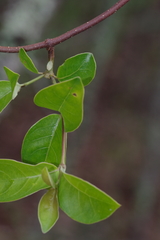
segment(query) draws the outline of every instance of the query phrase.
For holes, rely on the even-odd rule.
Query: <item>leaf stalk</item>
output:
[[[59,165],[65,166],[66,164],[66,158],[67,144],[67,132],[65,132],[64,127],[64,121],[62,121],[63,126],[62,127],[62,153],[61,164]]]
[[[19,85],[22,87],[25,87],[39,80],[44,77],[44,74],[41,75],[25,83]]]

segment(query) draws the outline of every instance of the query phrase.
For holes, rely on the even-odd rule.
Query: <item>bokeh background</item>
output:
[[[37,217],[37,204],[43,193],[42,191],[24,199],[11,203],[0,203],[0,240],[83,240],[156,240],[160,239],[160,0],[131,0],[129,3],[108,19],[87,31],[55,47],[55,73],[58,66],[63,63],[65,59],[81,52],[93,52],[97,63],[97,74],[95,80],[86,88],[84,120],[80,128],[69,135],[67,159],[68,163],[67,172],[74,174],[89,181],[110,195],[123,206],[108,219],[94,225],[84,225],[71,220],[61,211],[59,220],[51,231],[45,235],[41,233]],[[93,18],[113,5],[117,0],[83,0],[79,1],[71,0],[6,0],[0,2],[0,45],[13,46],[29,44],[41,41],[47,38],[55,37]],[[17,98],[0,115],[0,157],[21,160],[20,152],[23,138],[28,129],[37,121],[48,114],[47,110],[34,106],[33,97],[38,90],[50,84],[48,80],[44,79],[22,90]],[[6,79],[2,66],[6,66],[21,74],[20,83],[25,82],[36,76],[28,71],[20,64],[17,54],[0,53],[0,79]],[[44,71],[48,58],[46,50],[39,50],[29,53],[40,71]]]

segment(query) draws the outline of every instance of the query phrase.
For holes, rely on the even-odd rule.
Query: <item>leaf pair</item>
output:
[[[0,112],[2,112],[7,105],[17,96],[21,88],[21,86],[18,82],[20,75],[14,72],[8,68],[6,67],[4,67],[4,69],[9,80],[10,81],[2,80],[0,82]],[[24,49],[21,48],[19,52],[19,56],[20,60],[25,67],[29,70],[35,73],[38,73],[38,71],[31,59],[27,54]]]
[[[93,55],[89,53],[84,53],[75,56],[66,60],[64,64],[59,67],[57,73],[57,78],[61,83],[56,84],[48,87],[42,90],[35,96],[34,101],[36,105],[60,112],[64,120],[64,127],[66,132],[70,132],[78,128],[82,121],[83,117],[83,108],[84,90],[84,86],[88,85],[91,82],[95,75],[96,67],[95,61]]]
[[[81,179],[69,174],[63,173],[61,177],[59,182],[58,189],[51,189],[47,191],[41,199],[38,208],[38,216],[41,226],[42,232],[46,233],[48,231],[54,226],[57,221],[59,217],[59,207],[70,217],[74,220],[86,224],[90,224],[98,222],[107,218],[115,212],[120,206],[119,204],[106,194],[91,184]]]
[[[81,179],[69,174],[63,173],[59,173],[58,169],[52,164],[46,163],[40,163],[36,165],[31,165],[23,163],[8,159],[0,159],[0,202],[8,202],[17,200],[23,198],[36,192],[40,190],[49,188],[50,186],[50,181],[47,180],[47,174],[52,182],[57,183],[59,177],[60,177],[59,184],[54,188],[50,188],[49,190],[41,199],[38,208],[38,215],[41,226],[43,232],[47,232],[55,223],[58,219],[59,215],[59,206],[68,216],[77,221],[82,223],[89,224],[97,222],[102,220],[110,216],[119,206],[119,204],[106,194],[94,186],[87,182]]]

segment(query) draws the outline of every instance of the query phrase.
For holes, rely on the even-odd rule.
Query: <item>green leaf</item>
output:
[[[62,151],[62,117],[58,114],[53,114],[46,117],[45,117],[40,120],[31,127],[27,133],[23,141],[21,154],[23,162],[29,163],[32,164],[36,164],[42,162],[48,162],[56,165],[57,166],[60,164]]]
[[[20,90],[21,86],[18,82],[17,82],[19,78],[19,74],[16,73],[9,69],[10,68],[4,67],[5,73],[6,71],[7,76],[10,81],[0,81],[0,112],[15,98]]]
[[[70,132],[76,130],[74,129],[78,128],[82,121],[83,117],[83,108],[84,88],[81,79],[78,77],[75,78],[61,83],[60,83],[53,85],[41,90],[41,91],[37,93],[34,99],[35,104],[41,107],[44,107],[49,109],[58,111],[61,113],[64,120],[64,127],[66,132]]]
[[[58,68],[57,75],[59,81],[65,81],[75,77],[80,77],[85,87],[87,85],[92,81],[95,76],[96,70],[96,63],[92,53],[83,53],[81,54],[79,54],[68,59]]]
[[[116,209],[120,207],[120,205],[109,196],[94,186],[87,182],[81,179],[71,175],[64,173],[63,174],[60,180],[58,192],[59,203],[60,207],[68,216],[77,221],[83,223],[87,224],[91,224],[102,220],[105,219],[111,215]]]
[[[0,83],[0,111],[1,113],[3,109],[11,102],[12,98],[12,92],[11,85],[9,81],[5,81],[1,80]]]
[[[41,173],[44,168],[47,167],[52,177],[57,179],[57,176],[56,177],[55,174],[56,167],[54,165],[47,163],[41,163],[37,165],[31,165],[16,161],[8,159],[0,159],[0,202],[8,202],[17,200],[23,198],[36,192],[42,189],[44,189],[48,188],[48,185],[43,181]],[[57,170],[57,175],[60,173]],[[53,176],[52,174],[53,171]]]
[[[14,72],[10,69],[6,67],[4,67],[4,69],[9,80],[10,80],[11,84],[12,91],[14,91],[14,89],[17,83],[20,76],[19,74]]]
[[[4,69],[8,78],[10,81],[12,92],[12,99],[13,99],[17,96],[19,91],[20,91],[21,87],[21,86],[18,82],[18,80],[20,76],[20,75],[14,72],[8,68],[6,67],[4,67]]]
[[[53,188],[55,188],[56,182],[54,182],[49,172],[47,167],[45,167],[42,171],[42,178],[44,182],[48,185]],[[55,173],[56,175],[56,171],[55,169]],[[58,182],[58,179],[57,180]]]
[[[22,47],[19,51],[19,56],[20,60],[25,67],[32,72],[37,73],[38,73],[38,71],[33,62],[26,52]]]
[[[45,233],[49,231],[55,224],[57,221],[59,217],[59,209],[57,196],[56,191],[55,189],[49,189],[42,197],[39,203],[38,208],[38,217],[41,227],[43,233]]]

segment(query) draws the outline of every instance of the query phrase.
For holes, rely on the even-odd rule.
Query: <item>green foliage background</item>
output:
[[[160,153],[159,149],[160,139],[160,83],[160,73],[159,69],[160,61],[160,46],[159,42],[160,36],[159,27],[160,5],[158,0],[143,0],[139,1],[132,1],[110,18],[84,33],[69,40],[56,47],[55,70],[67,58],[81,52],[93,52],[97,63],[97,74],[95,80],[86,90],[84,121],[81,127],[69,136],[68,153],[68,171],[91,182],[106,192],[123,205],[112,217],[102,222],[90,226],[77,223],[70,219],[63,212],[60,219],[52,230],[47,235],[42,235],[37,218],[37,204],[42,193],[38,193],[20,201],[0,205],[0,239],[10,240],[15,239],[19,240],[74,239],[79,240],[83,239],[142,240],[158,240],[160,233],[159,227],[160,221],[160,197],[159,184],[160,176],[159,165]],[[0,29],[0,45],[24,45],[59,35],[75,27],[92,18],[114,4],[113,0],[85,0],[80,1],[50,0],[42,1],[8,0],[0,2],[0,18],[1,22]],[[7,158],[20,159],[21,142],[28,128],[42,117],[47,115],[50,111],[35,107],[32,100],[34,94],[40,89],[48,85],[47,81],[41,81],[25,89],[0,116],[0,158]],[[27,81],[29,76],[27,71],[20,67],[17,54],[6,54],[0,53],[0,79],[7,79],[2,67],[5,65],[24,76],[21,81]],[[46,65],[48,53],[44,50],[29,53],[39,69]]]

